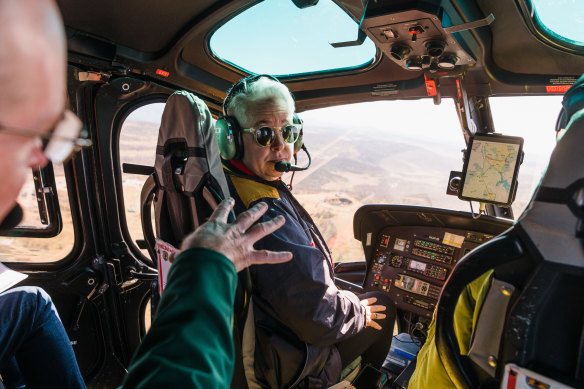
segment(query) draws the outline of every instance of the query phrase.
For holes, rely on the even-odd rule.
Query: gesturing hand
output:
[[[220,203],[207,222],[203,224],[183,240],[181,250],[197,247],[212,249],[224,255],[234,263],[238,272],[251,265],[257,264],[278,263],[289,261],[292,257],[292,252],[276,252],[264,250],[255,250],[252,245],[262,238],[270,234],[282,226],[285,222],[284,216],[280,216],[268,221],[251,226],[267,211],[268,207],[263,201],[239,215],[234,223],[228,225],[227,218],[229,213],[233,207],[234,199],[226,199]]]
[[[378,313],[386,310],[386,307],[382,305],[371,305],[378,300],[374,297],[366,299],[360,301],[362,306],[365,308],[366,316],[366,326],[369,326],[378,330],[380,330],[383,328],[374,320],[380,320],[385,318],[387,316],[383,313]]]

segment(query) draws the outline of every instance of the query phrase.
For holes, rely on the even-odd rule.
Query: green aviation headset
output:
[[[240,160],[243,156],[244,150],[242,136],[242,129],[235,117],[226,115],[232,99],[237,95],[246,91],[248,86],[253,83],[258,81],[260,78],[265,77],[280,83],[278,79],[273,76],[262,74],[251,75],[242,79],[232,86],[228,92],[223,104],[223,115],[219,117],[215,124],[215,132],[217,139],[221,157],[227,160],[233,159]],[[294,155],[303,147],[303,131],[302,127],[294,144]],[[302,125],[302,121],[295,112],[293,115],[293,124],[297,124]]]

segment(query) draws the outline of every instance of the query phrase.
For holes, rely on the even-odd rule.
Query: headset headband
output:
[[[263,77],[267,78],[281,85],[281,82],[273,76],[264,74],[254,74],[243,78],[231,87],[228,91],[223,103],[223,115],[215,122],[215,134],[217,138],[220,153],[223,158],[229,160],[234,159],[239,160],[243,158],[243,148],[242,131],[240,125],[235,117],[229,115],[227,111],[231,104],[234,97],[240,94],[247,92],[248,85],[252,84]],[[303,147],[303,131],[301,129],[298,137],[294,143],[294,155]],[[302,125],[302,120],[293,112],[293,123]],[[296,169],[296,166],[289,166],[286,171]]]
[[[224,115],[227,115],[227,109],[231,103],[231,100],[237,95],[243,93],[247,90],[248,85],[252,84],[258,80],[263,77],[268,78],[278,83],[282,83],[275,77],[270,75],[264,74],[253,74],[248,76],[241,79],[229,89],[223,103],[223,111]]]

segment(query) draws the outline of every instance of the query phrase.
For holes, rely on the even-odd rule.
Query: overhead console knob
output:
[[[418,71],[423,69],[422,59],[418,57],[410,57],[406,62],[406,69],[414,71]]]
[[[409,47],[401,45],[395,45],[391,47],[391,49],[390,53],[393,58],[399,61],[402,61],[409,54],[411,50]]]
[[[450,55],[444,55],[439,58],[437,63],[439,68],[446,69],[452,69],[456,66],[457,58],[456,56]]]
[[[427,43],[426,44],[426,49],[428,54],[432,57],[438,57],[442,55],[443,54],[445,45],[443,41],[431,41]]]

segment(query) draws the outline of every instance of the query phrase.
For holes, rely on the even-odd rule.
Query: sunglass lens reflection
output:
[[[287,127],[282,128],[282,136],[285,142],[288,143],[292,143],[295,141],[296,137],[296,127],[291,125],[285,126]]]
[[[269,127],[263,127],[259,129],[258,129],[256,133],[256,138],[258,143],[263,146],[269,146],[271,143],[274,137],[274,131]]]
[[[269,146],[273,141],[275,136],[275,132],[272,128],[268,127],[262,127],[257,130],[256,135],[256,139],[258,143],[262,146]],[[282,128],[281,130],[283,141],[286,143],[291,143],[295,142],[297,135],[297,131],[296,127],[292,125],[289,125]]]

